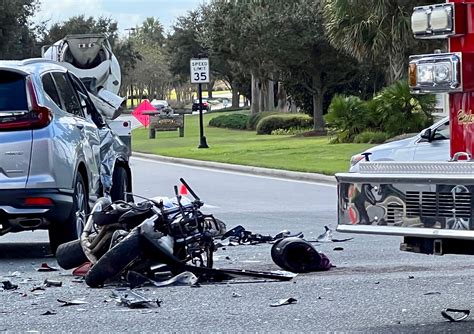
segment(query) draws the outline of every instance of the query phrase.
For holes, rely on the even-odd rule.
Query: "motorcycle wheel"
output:
[[[60,267],[67,270],[75,268],[83,264],[88,261],[89,261],[83,251],[80,240],[75,240],[65,243],[61,244],[57,249],[56,254],[56,259]]]
[[[124,239],[104,254],[91,268],[85,278],[86,283],[89,287],[96,288],[102,286],[106,281],[115,277],[120,274],[131,265],[141,258],[140,234],[132,232]]]

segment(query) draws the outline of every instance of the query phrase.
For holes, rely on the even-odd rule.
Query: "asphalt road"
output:
[[[205,285],[199,288],[181,287],[147,288],[140,291],[149,298],[158,298],[164,302],[160,308],[134,310],[118,305],[111,296],[115,286],[98,289],[87,288],[85,284],[76,281],[69,271],[36,272],[42,261],[56,266],[55,260],[47,255],[46,233],[34,232],[0,237],[0,275],[19,285],[19,289],[11,291],[0,291],[0,331],[81,332],[144,332],[223,332],[354,331],[387,333],[412,332],[471,332],[474,328],[472,320],[456,323],[447,323],[439,313],[444,308],[470,308],[474,301],[469,289],[473,282],[474,265],[471,257],[454,255],[438,257],[398,252],[400,238],[358,235],[335,234],[336,238],[355,237],[350,242],[317,244],[318,251],[325,253],[336,267],[329,271],[300,275],[290,282],[264,282]],[[211,212],[226,222],[229,228],[239,224],[254,232],[273,235],[285,229],[295,232],[304,232],[306,239],[313,239],[323,232],[325,225],[336,226],[336,190],[334,186],[190,167],[133,158],[134,191],[142,196],[173,195],[172,186],[178,183],[179,177],[184,177],[207,204],[205,211]],[[277,270],[270,257],[270,245],[225,247],[217,252],[217,266],[264,270]],[[33,287],[41,285],[45,278],[61,280],[64,286],[32,292]],[[279,307],[269,307],[277,300],[290,297],[298,299],[296,304]],[[61,307],[57,299],[87,301],[82,305]],[[55,314],[41,315],[48,311]],[[344,249],[336,252],[336,246]]]

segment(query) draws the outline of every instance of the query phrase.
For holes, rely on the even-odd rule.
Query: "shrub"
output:
[[[240,113],[233,114],[221,115],[211,119],[209,122],[209,126],[224,128],[234,129],[245,130],[247,125],[248,119],[248,115]]]
[[[435,101],[434,95],[411,95],[407,80],[401,80],[383,89],[373,100],[377,114],[375,118],[378,122],[377,127],[392,136],[398,135],[404,133],[418,132],[432,123],[431,111],[434,109]]]
[[[306,128],[292,127],[288,129],[277,129],[272,131],[271,134],[272,135],[299,135],[312,130],[313,129],[308,127]]]
[[[260,112],[256,114],[249,116],[249,119],[247,125],[247,129],[250,130],[256,130],[257,125],[261,119],[271,115],[283,114],[279,112],[269,111],[263,111],[265,112]]]
[[[384,142],[388,139],[388,137],[387,133],[378,131],[365,131],[355,136],[353,142],[356,143],[363,143],[380,144]]]
[[[277,115],[272,115],[262,118],[258,123],[256,127],[257,134],[271,134],[275,130],[279,129],[302,128],[306,128],[312,126],[312,118],[307,115],[303,114],[292,114],[280,113]]]
[[[370,127],[371,124],[370,119],[370,105],[356,96],[351,96],[335,95],[332,100],[328,109],[328,113],[325,117],[325,121],[327,122],[327,126],[335,132],[336,136],[335,142],[343,143],[346,142],[352,142],[355,136]]]

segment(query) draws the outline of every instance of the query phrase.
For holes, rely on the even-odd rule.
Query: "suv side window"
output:
[[[446,123],[436,128],[433,138],[435,140],[443,140],[450,139],[450,131],[449,122]]]
[[[61,101],[58,94],[56,87],[50,73],[46,73],[46,74],[42,76],[42,81],[43,87],[48,96],[55,102],[58,107],[62,108]]]
[[[71,83],[67,80],[66,73],[56,72],[52,74],[58,88],[59,95],[63,102],[65,108],[67,112],[77,116],[84,117],[82,109],[79,101],[77,97],[76,93],[72,87]]]

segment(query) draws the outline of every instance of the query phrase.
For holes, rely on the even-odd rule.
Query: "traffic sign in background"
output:
[[[191,59],[190,63],[190,67],[191,83],[209,83],[209,61],[210,60],[202,58],[204,59]]]

